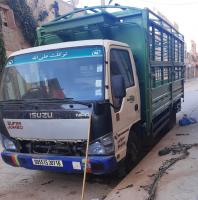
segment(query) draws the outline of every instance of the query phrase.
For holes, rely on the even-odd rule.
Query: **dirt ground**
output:
[[[6,165],[0,158],[0,200],[14,200],[12,199],[21,200],[41,200],[45,199],[52,200],[76,200],[80,199],[82,183],[83,176],[79,175],[70,175],[62,173],[58,173],[45,171],[33,171],[21,168],[16,168]],[[86,200],[97,199],[104,199],[105,195],[109,193],[115,186],[118,182],[118,180],[104,177],[102,178],[93,177],[88,180],[85,197]]]
[[[183,127],[177,126],[161,139],[161,140],[152,150],[130,173],[126,178],[122,180],[120,184],[114,189],[110,193],[105,200],[150,200],[155,199],[153,198],[149,199],[149,193],[151,185],[154,181],[155,177],[163,163],[169,159],[178,157],[182,155],[182,153],[176,153],[175,155],[171,153],[160,157],[157,152],[166,147],[170,147],[171,145],[184,144],[191,144],[198,143],[198,123],[192,125]],[[177,162],[173,165],[169,167],[161,178],[158,184],[155,197],[156,200],[198,200],[198,147],[194,147],[188,151],[189,155],[184,159]],[[185,113],[189,116],[194,117],[198,120],[198,78],[190,81],[186,82],[185,87],[185,101],[182,106],[182,111],[177,115],[177,120],[181,118]]]
[[[164,137],[153,149],[123,181],[115,187],[118,182],[118,180],[112,177],[100,178],[95,177],[90,179],[87,185],[85,199],[88,200],[104,199],[107,194],[109,194],[105,200],[129,200],[146,200],[148,193],[145,189],[145,187],[152,183],[153,176],[161,165],[163,161],[169,159],[172,155],[167,155],[160,157],[158,155],[158,151],[164,147],[172,145],[173,143],[177,144],[178,142],[192,144],[190,143],[198,142],[198,123],[190,126],[182,127],[177,126]],[[31,200],[35,199],[40,200],[46,199],[51,200],[76,200],[80,199],[81,188],[82,184],[82,176],[78,175],[69,175],[60,173],[41,171],[33,171],[20,168],[14,168],[7,165],[0,159],[0,200],[11,200],[15,199],[26,200]],[[198,148],[193,148],[189,151],[190,155],[184,160],[180,161],[168,169],[166,174],[161,179],[157,189],[157,200],[198,200]],[[178,115],[178,119],[185,113],[195,117],[198,119],[198,80],[193,80],[186,83],[185,101],[183,104],[182,112]]]
[[[70,175],[62,173],[51,172],[47,171],[34,171],[21,168],[16,168],[6,165],[0,158],[0,200],[10,200],[17,199],[24,200],[34,200],[32,199],[41,200],[45,199],[52,200],[76,200],[80,199],[83,175]],[[119,180],[114,178],[108,177],[102,177],[100,178],[95,176],[93,177],[89,177],[86,189],[85,200],[100,199],[104,199],[107,194],[116,186]]]

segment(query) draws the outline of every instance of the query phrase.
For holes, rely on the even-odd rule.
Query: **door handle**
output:
[[[128,102],[133,103],[135,101],[135,97],[133,96],[129,96],[127,99]]]

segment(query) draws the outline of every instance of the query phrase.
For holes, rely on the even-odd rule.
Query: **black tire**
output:
[[[174,111],[172,111],[170,118],[169,126],[170,130],[176,125],[176,112]]]
[[[137,133],[133,130],[131,130],[129,134],[128,142],[127,145],[127,149],[125,161],[126,169],[127,173],[131,171],[131,170],[137,163],[140,157],[140,153],[141,147],[140,140],[137,135]]]
[[[141,146],[141,140],[137,135],[137,133],[133,130],[131,130],[129,134],[127,145],[127,149],[126,156],[123,160],[119,162],[118,166],[117,175],[121,178],[122,178],[128,174],[137,163],[138,162],[140,158]]]
[[[174,111],[172,111],[169,117],[169,120],[167,125],[164,130],[166,130],[164,132],[165,134],[169,132],[176,124],[176,112]]]

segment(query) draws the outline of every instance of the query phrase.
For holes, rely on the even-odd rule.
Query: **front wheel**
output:
[[[140,158],[141,146],[141,142],[140,137],[138,137],[137,133],[133,130],[131,130],[129,134],[127,145],[127,148],[126,157],[119,163],[118,168],[118,173],[119,177],[123,177],[128,173],[130,172],[132,168],[136,165]]]
[[[127,146],[126,158],[125,159],[126,165],[126,169],[127,173],[136,165],[140,157],[141,145],[140,139],[137,134],[138,133],[133,130],[131,130],[129,134],[129,136]]]

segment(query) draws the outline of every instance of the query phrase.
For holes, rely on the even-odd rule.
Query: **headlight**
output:
[[[17,150],[15,143],[10,139],[6,138],[7,137],[2,136],[2,142],[3,146],[6,150],[15,151]]]
[[[112,134],[108,134],[108,135],[102,137],[98,139],[91,144],[89,146],[89,150],[88,148],[89,155],[109,155],[114,153],[114,143]]]

